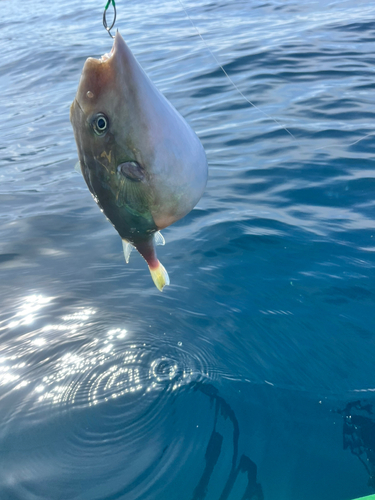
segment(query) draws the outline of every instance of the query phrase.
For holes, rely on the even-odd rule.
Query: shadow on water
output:
[[[368,484],[375,492],[375,417],[372,404],[365,404],[358,400],[347,404],[343,410],[337,410],[343,417],[343,446],[345,450],[349,449],[353,455],[356,455],[365,468],[369,476]]]
[[[193,500],[202,500],[206,497],[208,485],[213,471],[216,465],[222,449],[223,437],[216,429],[217,424],[217,420],[220,415],[225,419],[229,419],[233,427],[233,453],[232,464],[228,478],[219,500],[227,500],[232,490],[238,475],[241,473],[247,474],[247,484],[241,500],[263,500],[264,497],[261,486],[257,482],[257,465],[243,453],[237,465],[238,453],[238,443],[240,435],[239,425],[236,416],[228,403],[218,394],[218,390],[212,384],[196,383],[193,390],[198,390],[209,397],[211,401],[215,401],[215,413],[213,429],[207,446],[205,455],[206,465],[201,478],[194,491]]]

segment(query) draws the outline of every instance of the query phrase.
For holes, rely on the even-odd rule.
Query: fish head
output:
[[[112,139],[115,131],[121,135],[118,142],[122,142],[123,137],[129,137],[129,129],[134,118],[130,116],[131,112],[128,103],[131,98],[131,90],[127,81],[126,74],[129,70],[127,62],[126,46],[120,34],[117,33],[112,49],[109,54],[105,54],[99,59],[89,57],[85,62],[75,99],[72,104],[70,117],[75,133],[83,131],[82,125],[85,124],[85,139],[99,150],[109,146],[114,147]],[[85,142],[82,146],[86,148],[90,145]]]
[[[150,211],[150,200],[152,192],[146,178],[147,173],[142,165],[144,161],[138,145],[134,143],[133,138],[147,136],[147,127],[134,108],[136,82],[127,75],[132,72],[131,65],[133,61],[128,55],[129,50],[118,32],[111,52],[98,59],[89,57],[84,65],[76,96],[70,108],[70,118],[74,131],[82,174],[95,200],[123,238],[133,241],[138,233],[153,232],[157,230]]]

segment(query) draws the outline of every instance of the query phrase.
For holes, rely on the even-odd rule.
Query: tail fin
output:
[[[158,261],[157,260],[158,264],[157,267],[152,268],[149,266],[150,273],[155,285],[158,289],[158,290],[162,291],[165,285],[169,285],[170,284],[170,280],[167,272],[163,265]]]

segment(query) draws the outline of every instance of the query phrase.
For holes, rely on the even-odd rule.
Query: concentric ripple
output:
[[[71,406],[75,408],[97,405],[130,394],[134,397],[141,398],[147,393],[163,390],[167,388],[173,391],[182,386],[203,378],[209,379],[214,373],[215,360],[208,352],[199,352],[195,345],[189,345],[157,333],[132,333],[122,326],[108,329],[102,315],[96,315],[97,311],[92,308],[79,308],[72,313],[61,316],[58,322],[46,324],[34,330],[30,324],[32,318],[33,322],[43,321],[38,316],[40,308],[49,309],[54,317],[54,299],[39,296],[25,298],[16,311],[1,326],[6,338],[9,330],[8,341],[3,342],[0,353],[6,353],[0,359],[0,384],[10,392],[26,388],[27,397],[24,402],[30,411],[39,411],[49,405]]]
[[[66,487],[68,477],[71,491],[76,491],[78,483],[89,489],[93,471],[107,492],[106,498],[146,498],[159,489],[164,492],[166,474],[169,482],[180,481],[184,465],[192,460],[202,460],[204,451],[198,444],[209,436],[214,419],[210,373],[214,373],[214,362],[208,363],[209,355],[190,351],[191,347],[155,334],[130,333],[126,327],[119,326],[108,329],[103,322],[103,315],[92,307],[81,307],[61,316],[57,322],[45,324],[34,330],[30,328],[31,320],[25,323],[17,311],[2,323],[3,332],[14,331],[2,348],[5,355],[1,358],[2,378],[2,421],[1,434],[5,452],[8,456],[6,477],[13,478],[7,486],[15,497],[28,498],[38,488],[38,498],[47,498],[55,488]],[[33,314],[33,323],[45,322],[45,318],[54,317],[55,299],[39,296],[25,299],[29,315]],[[37,476],[34,470],[42,467],[45,475],[43,486],[36,486]],[[26,469],[18,468],[19,453],[28,452]],[[99,490],[91,493],[91,499],[102,498]],[[11,450],[17,450],[18,459],[14,462]],[[116,460],[106,460],[115,451],[117,456]],[[206,405],[205,416],[198,410]],[[22,301],[17,309],[26,311]],[[189,416],[186,410],[187,406],[192,409]]]

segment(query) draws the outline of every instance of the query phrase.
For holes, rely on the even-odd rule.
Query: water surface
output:
[[[89,1],[30,4],[11,1],[1,21],[1,57],[0,272],[0,499],[5,500],[69,499],[90,500],[348,500],[375,492],[375,303],[375,177],[374,164],[375,104],[375,7],[368,2],[246,1],[190,1],[184,4],[207,44],[244,95],[258,108],[251,107],[232,86],[197,35],[179,2],[119,2],[117,27],[152,80],[194,128],[206,149],[211,174],[205,195],[189,215],[163,232],[168,244],[157,252],[172,281],[162,294],[154,287],[143,259],[133,252],[129,265],[124,262],[120,238],[95,205],[82,178],[73,170],[78,157],[68,116],[85,58],[109,52],[112,43],[101,24],[103,6]]]

